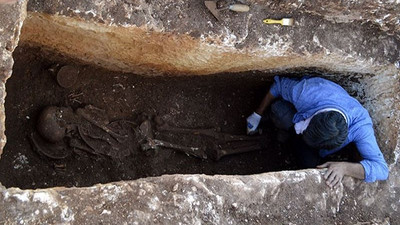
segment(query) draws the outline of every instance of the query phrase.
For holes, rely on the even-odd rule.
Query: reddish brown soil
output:
[[[251,174],[295,168],[291,155],[288,149],[273,141],[270,146],[265,150],[224,157],[220,161],[202,160],[168,149],[145,152],[138,150],[122,160],[114,160],[109,157],[84,154],[74,154],[70,157],[62,160],[54,160],[39,155],[32,149],[28,137],[35,128],[38,115],[43,108],[48,105],[69,106],[75,109],[90,104],[106,110],[108,117],[112,120],[125,119],[135,121],[143,115],[158,116],[171,125],[190,128],[205,128],[220,127],[224,133],[245,134],[245,119],[256,107],[268,88],[272,76],[268,74],[250,72],[243,74],[222,74],[209,76],[187,77],[147,77],[105,70],[92,65],[83,65],[61,56],[25,46],[17,48],[14,54],[15,63],[13,76],[7,81],[6,114],[6,127],[7,143],[0,161],[0,182],[7,187],[34,188],[57,186],[88,186],[98,183],[136,179],[143,177],[180,173],[229,174]],[[77,84],[73,88],[65,89],[57,84],[56,75],[59,68],[65,65],[71,65],[81,68]],[[273,127],[266,133],[273,140]],[[66,166],[60,169],[59,165]]]

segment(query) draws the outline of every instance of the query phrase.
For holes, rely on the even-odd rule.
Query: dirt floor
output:
[[[223,157],[218,161],[194,157],[175,150],[164,148],[145,151],[139,147],[143,140],[133,139],[128,151],[118,147],[108,153],[69,147],[67,156],[61,159],[51,159],[37,150],[30,137],[33,133],[37,134],[36,127],[40,112],[47,106],[69,107],[75,110],[90,105],[103,110],[104,121],[131,121],[133,137],[137,138],[138,128],[143,121],[148,120],[153,124],[162,123],[181,128],[219,128],[221,132],[238,135],[245,135],[245,119],[258,105],[272,81],[271,74],[251,72],[239,74],[223,74],[208,76],[186,77],[147,77],[105,70],[92,65],[84,65],[59,55],[45,51],[35,47],[22,46],[17,48],[14,54],[15,63],[13,76],[7,81],[6,114],[6,127],[7,143],[0,161],[0,181],[5,187],[40,188],[56,186],[90,186],[94,184],[123,180],[129,180],[165,174],[252,174],[273,171],[297,169],[290,148],[290,144],[280,144],[275,140],[276,130],[268,121],[263,124],[262,148],[256,151]],[[210,137],[206,141],[203,136],[173,132],[161,132],[154,129],[155,138],[186,146],[197,147],[210,143]],[[65,88],[61,87],[57,81],[57,73],[66,65],[79,72],[75,83],[64,79]],[[76,126],[69,139],[79,139]],[[97,125],[90,128],[105,132]],[[128,153],[121,156],[121,150]],[[69,145],[65,140],[61,144]],[[211,141],[215,146],[215,139]]]

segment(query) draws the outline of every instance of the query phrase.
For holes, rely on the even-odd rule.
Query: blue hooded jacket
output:
[[[297,111],[293,119],[293,124],[311,117],[316,112],[325,108],[334,108],[339,110],[345,114],[348,124],[348,137],[341,147],[331,150],[320,150],[320,156],[323,157],[338,151],[351,142],[355,143],[360,154],[363,159],[360,163],[363,167],[365,172],[365,182],[373,182],[377,180],[386,180],[388,177],[388,166],[379,148],[375,137],[371,119],[368,112],[356,99],[352,97],[340,86],[332,82],[322,78],[314,77],[306,77],[302,79],[294,79],[275,76],[275,81],[270,90],[271,94],[275,97],[281,97],[285,100],[291,102],[295,107]]]

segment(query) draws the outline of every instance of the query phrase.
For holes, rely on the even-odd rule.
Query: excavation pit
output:
[[[245,136],[245,119],[256,108],[271,84],[274,74],[252,71],[243,73],[202,76],[164,76],[146,77],[129,73],[113,72],[93,65],[83,64],[65,56],[23,44],[14,51],[15,64],[12,77],[7,81],[6,120],[8,143],[5,148],[0,167],[1,184],[9,187],[38,188],[61,186],[89,186],[99,183],[106,183],[123,180],[134,180],[139,178],[169,174],[209,174],[243,175],[277,171],[298,169],[292,152],[293,142],[280,143],[277,139],[277,131],[270,121],[266,120],[261,124],[262,134],[257,135],[259,148],[250,152],[226,156],[216,161],[213,146],[207,143],[214,140],[201,136],[158,129],[154,138],[189,147],[205,148],[209,158],[192,155],[165,147],[144,150],[139,145],[144,143],[138,136],[140,124],[146,120],[167,124],[172,127],[198,129],[212,128],[218,130],[216,134],[222,133]],[[130,121],[132,130],[124,132],[132,132],[124,146],[117,142],[105,145],[101,139],[94,140],[93,136],[104,136],[105,132],[82,120],[68,118],[68,114],[60,115],[63,123],[78,124],[76,130],[66,131],[72,133],[58,146],[48,142],[44,142],[39,127],[40,113],[48,106],[64,107],[64,111],[84,111],[89,115],[94,109],[105,115],[93,119],[112,121]],[[64,74],[67,67],[70,75],[77,77],[74,85],[60,85],[60,74]],[[301,74],[325,76],[323,72],[310,69],[280,74],[299,77]],[[340,160],[349,160],[349,152],[354,151],[354,147],[350,147],[335,157]],[[82,129],[98,133],[83,136]],[[238,148],[246,142],[234,142],[233,147]],[[114,133],[121,133],[124,128],[115,128]],[[56,135],[54,127],[50,132]]]
[[[97,183],[105,183],[121,180],[131,180],[149,176],[158,176],[164,174],[251,174],[295,168],[292,158],[288,151],[277,142],[273,142],[267,149],[223,158],[217,162],[213,160],[203,160],[168,149],[141,151],[137,149],[128,156],[120,159],[98,155],[84,154],[74,154],[62,160],[51,159],[38,153],[30,141],[30,136],[36,129],[39,112],[49,105],[68,107],[75,109],[90,105],[103,109],[110,120],[123,119],[136,122],[144,117],[158,117],[170,124],[180,127],[193,128],[219,128],[226,133],[245,134],[245,119],[257,105],[271,81],[271,77],[260,73],[226,74],[198,77],[145,77],[132,74],[109,71],[95,66],[80,64],[57,54],[40,51],[40,48],[26,47],[18,47],[14,53],[15,63],[14,72],[7,84],[8,95],[6,100],[7,116],[6,122],[8,141],[2,157],[1,182],[4,186],[27,188],[62,186],[90,186]],[[63,88],[57,82],[59,73],[66,65],[81,69],[78,84],[72,88]],[[176,144],[202,144],[192,140],[179,140],[173,137]],[[5,168],[14,168],[12,173]],[[267,131],[271,137],[274,132]]]
[[[0,68],[3,73],[0,93],[6,103],[0,107],[2,157],[0,162],[2,181],[0,200],[0,217],[11,223],[82,223],[195,224],[199,223],[222,224],[309,224],[360,223],[397,224],[399,220],[398,212],[399,106],[398,70],[399,66],[398,3],[369,1],[307,2],[290,1],[278,2],[251,1],[251,11],[245,15],[224,11],[223,22],[217,22],[200,1],[84,1],[80,2],[54,1],[45,2],[30,0],[26,14],[26,2],[20,0],[17,4],[1,8],[0,19],[10,12],[16,13],[0,21],[1,30],[6,31],[4,36],[0,36],[3,64]],[[205,128],[220,126],[222,131],[242,135],[244,131],[244,119],[257,105],[275,75],[301,76],[306,72],[332,80],[341,85],[353,96],[357,98],[370,113],[378,143],[388,163],[390,172],[388,180],[370,184],[347,176],[338,189],[330,190],[324,183],[322,170],[297,170],[285,147],[275,148],[274,160],[283,155],[288,156],[288,163],[270,170],[260,161],[263,151],[223,157],[220,161],[202,160],[174,151],[149,151],[133,159],[143,158],[135,168],[133,161],[110,160],[103,156],[74,153],[68,158],[56,160],[41,156],[31,149],[28,138],[40,111],[47,105],[68,106],[75,110],[91,105],[104,110],[108,120],[132,121],[150,118],[154,121],[165,120],[179,127]],[[267,16],[280,17],[290,16],[296,19],[293,27],[267,26],[259,22]],[[78,78],[59,75],[57,71],[68,66],[78,67]],[[206,110],[198,108],[204,103],[204,98],[221,95],[228,97],[223,103],[219,97]],[[166,154],[183,160],[181,164],[170,167]],[[141,97],[125,107],[123,99],[129,99],[128,93]],[[197,96],[196,90],[190,89],[195,82],[207,96]],[[11,54],[17,44],[21,47],[12,54],[16,62],[13,75]],[[17,94],[27,92],[31,85],[37,85],[26,98]],[[19,104],[34,98],[38,103],[30,103],[18,109]],[[120,80],[134,82],[135,88],[129,88]],[[96,84],[106,95],[95,94]],[[129,165],[134,173],[128,174],[122,170]],[[162,164],[166,170],[144,170],[151,168],[159,169]],[[192,167],[198,171],[180,171]],[[9,104],[9,98],[20,100]],[[224,173],[215,165],[223,165]],[[198,173],[223,174],[211,176]],[[10,134],[20,135],[19,141]],[[240,90],[231,97],[234,88]],[[18,72],[18,67],[29,70]],[[32,169],[31,164],[41,169]]]

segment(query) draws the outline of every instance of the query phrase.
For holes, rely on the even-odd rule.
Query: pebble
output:
[[[178,182],[177,184],[174,185],[172,191],[175,192],[178,190],[179,186]]]
[[[397,61],[395,64],[396,68],[399,69],[400,69],[400,61]]]

